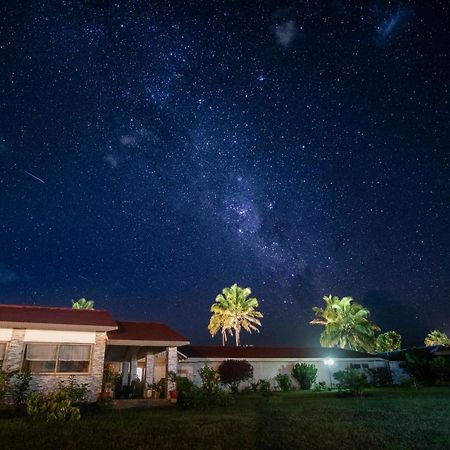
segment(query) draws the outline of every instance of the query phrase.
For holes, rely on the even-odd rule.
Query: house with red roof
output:
[[[168,375],[172,372],[185,376],[200,385],[198,370],[206,365],[216,368],[226,359],[245,359],[253,366],[254,380],[265,379],[273,383],[277,374],[291,374],[293,365],[299,362],[314,364],[317,369],[317,382],[333,383],[333,372],[350,367],[362,370],[390,366],[387,360],[375,355],[334,348],[252,347],[190,346],[187,338],[163,323],[123,321],[115,320],[107,310],[98,310],[12,305],[0,305],[0,368],[6,372],[28,371],[32,374],[31,389],[43,391],[55,391],[62,381],[67,381],[71,376],[77,383],[86,383],[89,387],[89,399],[93,401],[105,390],[105,373],[112,376],[106,388],[126,396],[144,396],[149,394],[149,388],[159,386],[158,394],[166,397],[173,386]]]
[[[187,339],[166,325],[161,323],[116,321],[107,310],[98,310],[12,305],[0,305],[0,368],[6,372],[29,371],[32,375],[31,388],[42,391],[56,390],[62,381],[68,381],[71,376],[79,383],[88,383],[90,400],[96,400],[102,390],[105,367],[112,373],[121,374],[121,385],[137,388],[142,393],[145,388],[166,377],[169,372],[177,372],[178,348],[190,343]],[[165,385],[166,391],[171,387],[170,382]]]

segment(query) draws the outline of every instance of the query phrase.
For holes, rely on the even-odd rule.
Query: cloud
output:
[[[131,135],[124,135],[120,137],[120,143],[126,147],[137,148],[139,147],[138,141],[136,137]]]
[[[398,31],[405,26],[412,14],[412,12],[410,9],[398,7],[397,9],[376,26],[375,30],[376,34],[376,40],[378,44],[387,44],[393,35]]]
[[[13,271],[9,269],[2,264],[0,264],[0,285],[11,283],[18,280],[19,276]]]
[[[276,39],[279,44],[285,48],[289,47],[295,38],[297,32],[297,28],[296,24],[294,20],[290,20],[278,25],[276,25],[274,31]]]
[[[104,157],[104,162],[108,163],[111,168],[116,168],[118,165],[118,159],[115,155],[111,154],[108,155]]]

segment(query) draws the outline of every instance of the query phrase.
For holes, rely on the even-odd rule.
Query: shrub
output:
[[[391,371],[386,367],[380,367],[376,368],[369,368],[368,373],[370,377],[370,381],[372,385],[378,387],[382,387],[391,386],[393,383]]]
[[[298,382],[300,386],[300,389],[308,390],[316,380],[317,376],[317,368],[312,364],[300,363],[302,364],[296,363],[293,367],[292,371],[292,375]]]
[[[225,392],[220,388],[213,392],[209,393],[204,389],[191,384],[188,389],[179,391],[177,404],[181,407],[187,409],[204,409],[210,407],[225,407],[233,404],[234,398],[229,394]]]
[[[368,385],[367,378],[365,374],[361,372],[356,369],[351,368],[347,368],[346,370],[333,373],[334,378],[338,381],[338,385],[339,389],[349,390],[353,395],[362,395],[363,391]]]
[[[2,371],[0,371],[0,404],[4,401],[9,389],[10,374],[6,372]]]
[[[11,390],[11,394],[15,407],[19,408],[25,404],[27,399],[27,396],[29,392],[30,382],[32,378],[30,372],[26,371],[24,372],[20,372],[15,375],[15,379],[10,389]]]
[[[77,383],[72,375],[67,382],[61,381],[59,387],[59,392],[63,394],[67,394],[68,398],[74,403],[79,403],[87,401],[87,395],[89,391],[88,387],[88,383]]]
[[[446,383],[450,382],[450,358],[438,357],[431,360],[430,365],[435,381],[439,383]]]
[[[315,392],[322,392],[326,390],[327,390],[326,383],[324,382],[320,382],[318,383],[314,383],[312,390]]]
[[[233,393],[238,391],[239,384],[243,381],[250,379],[253,375],[253,368],[249,362],[245,360],[226,360],[221,363],[218,369],[219,376],[222,383],[228,385]]]
[[[415,379],[417,383],[422,384],[433,384],[435,381],[435,375],[432,370],[429,358],[424,352],[419,349],[410,349],[405,352],[405,361],[406,363],[405,370],[409,375]]]
[[[271,388],[271,384],[269,380],[263,379],[262,379],[258,381],[259,389],[262,392],[270,392]]]
[[[29,394],[26,402],[28,415],[33,419],[47,422],[58,421],[56,422],[67,421],[76,421],[80,419],[80,409],[72,405],[72,401],[68,391],[63,389],[56,392],[45,395],[40,393],[34,392]]]
[[[288,374],[278,374],[275,378],[276,381],[281,391],[288,391],[292,389],[292,381]]]
[[[202,387],[207,393],[211,393],[215,392],[219,390],[219,376],[218,372],[211,367],[206,365],[198,371],[202,382]]]

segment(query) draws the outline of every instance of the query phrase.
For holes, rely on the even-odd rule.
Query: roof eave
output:
[[[72,324],[60,323],[46,323],[24,322],[18,322],[0,321],[0,328],[32,329],[52,330],[69,331],[91,331],[106,332],[110,331],[117,330],[117,325],[113,326],[101,325]]]
[[[113,338],[109,337],[107,343],[108,346],[128,346],[151,347],[179,347],[188,345],[191,343],[188,341],[182,341],[160,340],[141,340],[125,339],[121,339]]]

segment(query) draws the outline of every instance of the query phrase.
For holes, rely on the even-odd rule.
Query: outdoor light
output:
[[[331,370],[331,366],[334,365],[334,360],[331,358],[326,358],[325,360],[324,358],[324,363],[328,368],[330,384],[330,388],[332,388],[332,379]]]

